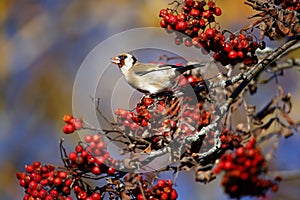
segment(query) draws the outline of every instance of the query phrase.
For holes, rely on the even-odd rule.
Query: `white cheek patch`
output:
[[[122,68],[121,69],[123,73],[129,70],[133,65],[133,59],[131,58],[127,58],[124,60],[124,64]]]

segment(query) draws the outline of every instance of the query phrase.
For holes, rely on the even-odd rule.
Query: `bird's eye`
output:
[[[118,57],[122,60],[124,60],[128,57],[125,55],[121,55]]]

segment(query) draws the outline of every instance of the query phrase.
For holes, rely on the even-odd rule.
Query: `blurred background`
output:
[[[64,124],[62,120],[63,114],[72,113],[72,88],[76,73],[85,57],[98,43],[115,34],[132,28],[159,25],[158,13],[160,9],[165,8],[170,1],[164,0],[91,0],[87,1],[77,0],[0,0],[0,9],[0,109],[0,199],[7,200],[22,199],[24,193],[15,176],[16,171],[23,171],[25,165],[37,160],[43,163],[52,163],[60,166],[62,162],[59,157],[59,138],[65,137],[68,150],[72,149],[78,139],[76,135],[68,136],[63,135],[61,130]],[[200,199],[227,199],[219,185],[219,179],[207,185],[200,184],[194,182],[194,175],[186,172],[181,174],[177,181],[178,186],[179,200]],[[216,3],[224,12],[218,19],[222,27],[235,31],[245,23],[253,11],[240,0],[223,0]],[[298,134],[291,138],[280,141],[276,158],[272,167],[276,170],[300,170],[300,151],[299,147],[300,139]],[[299,189],[300,183],[299,176],[282,182],[280,191],[274,195],[269,195],[264,199],[298,199],[300,195]],[[297,93],[299,76],[292,71],[288,77],[293,77],[285,85],[294,95],[296,101],[300,99]],[[299,118],[299,106],[295,106],[293,116]]]

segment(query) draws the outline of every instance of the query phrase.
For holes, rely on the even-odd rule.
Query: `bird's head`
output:
[[[114,57],[111,59],[112,63],[113,63],[119,66],[120,69],[124,72],[128,71],[129,69],[133,67],[133,66],[137,61],[137,59],[132,55],[128,53],[122,53],[118,55],[119,56]]]

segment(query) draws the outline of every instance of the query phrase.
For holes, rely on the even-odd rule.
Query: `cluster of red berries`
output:
[[[82,120],[80,119],[75,118],[71,115],[67,114],[68,115],[64,115],[63,119],[66,124],[63,128],[63,132],[66,134],[70,134],[74,132],[75,130],[79,130],[82,129]]]
[[[228,129],[227,128],[223,128],[220,135],[220,140],[222,144],[221,147],[223,149],[231,149],[239,147],[241,145],[242,139],[240,135],[236,134],[235,134]]]
[[[83,145],[79,144],[75,147],[75,151],[69,153],[66,165],[76,171],[83,173],[91,173],[95,175],[99,175],[105,173],[109,175],[114,175],[116,171],[116,167],[118,166],[118,162],[110,156],[109,152],[106,150],[105,143],[101,140],[101,136],[97,134],[93,135],[85,135],[84,139],[87,145],[84,149]]]
[[[272,191],[277,191],[279,178],[272,180],[267,179],[263,177],[264,174],[267,170],[267,165],[263,155],[258,147],[256,147],[256,140],[253,138],[249,140],[249,141],[245,147],[243,146],[238,147],[234,152],[229,153],[225,153],[221,158],[217,166],[214,171],[217,174],[223,170],[225,173],[222,179],[222,184],[225,188],[225,192],[233,198],[239,198],[243,196],[264,196],[269,189],[272,189]]]
[[[74,191],[77,197],[77,199],[82,200],[99,200],[103,199],[102,195],[98,192],[94,191],[95,192],[87,192],[83,187],[78,184],[74,186]]]
[[[201,30],[203,31],[210,22],[215,22],[215,16],[220,16],[222,12],[220,8],[216,6],[214,2],[210,1],[207,3],[203,0],[204,1],[185,0],[182,8],[182,12],[175,15],[175,13],[172,9],[170,13],[168,9],[162,9],[159,15],[162,19],[160,22],[161,27],[166,28],[170,30],[175,30],[183,33],[189,36],[189,37],[193,37],[198,36],[198,32]],[[207,9],[205,8],[207,4]]]
[[[136,175],[135,177],[142,186],[143,187],[137,187],[135,191],[132,191],[134,195],[135,195],[137,200],[146,200],[144,199],[153,200],[176,200],[178,196],[177,191],[173,188],[173,184],[172,180],[166,180],[160,179],[158,180],[156,185],[149,187],[149,182],[144,179],[141,175]],[[126,176],[123,180],[127,180],[130,176]],[[143,192],[140,190],[143,189]]]
[[[287,9],[293,11],[300,12],[300,4],[299,0],[274,0],[274,4],[277,5],[281,5],[283,9]]]
[[[101,195],[97,192],[89,192],[89,195],[80,185],[80,181],[71,173],[67,173],[66,171],[58,170],[51,164],[47,165],[43,165],[39,162],[35,161],[30,165],[26,165],[25,170],[27,172],[18,172],[17,177],[20,181],[20,185],[25,188],[25,195],[22,200],[72,200],[70,194],[72,189],[73,189],[78,199],[85,200],[101,200]]]
[[[124,131],[130,135],[135,136],[142,137],[149,140],[153,144],[152,148],[156,149],[156,144],[158,144],[157,149],[161,148],[161,145],[168,144],[174,137],[174,132],[179,133],[175,135],[184,138],[184,137],[193,135],[202,128],[210,124],[211,116],[211,112],[206,110],[201,102],[197,102],[190,97],[184,97],[181,103],[177,97],[173,96],[162,95],[158,97],[145,97],[137,104],[136,113],[130,111],[119,109],[115,111],[119,123],[125,127]],[[203,80],[201,79],[197,79],[190,75],[187,76],[190,78],[181,83],[183,87],[188,83],[197,84]],[[182,105],[184,105],[185,110],[182,113]],[[179,127],[181,131],[177,131]],[[180,126],[178,124],[180,120]]]
[[[252,35],[246,35],[241,33],[237,34],[231,34],[227,40],[224,35],[217,29],[212,27],[211,23],[216,21],[214,15],[218,16],[221,15],[221,9],[215,5],[214,1],[201,1],[185,0],[181,13],[174,15],[174,11],[169,12],[168,8],[160,10],[161,26],[170,30],[175,30],[188,36],[185,39],[184,44],[187,46],[193,46],[205,49],[207,52],[214,51],[214,59],[224,65],[232,64],[232,65],[243,62],[246,65],[250,66],[259,62],[254,52],[259,48],[266,48],[263,42],[254,41]],[[182,35],[178,33],[174,43],[179,44],[183,43],[183,37]],[[204,9],[207,4],[208,8]]]
[[[199,102],[195,105],[191,105],[187,106],[184,112],[183,111],[182,117],[184,122],[188,122],[189,125],[185,124],[186,123],[181,124],[181,133],[185,136],[191,136],[195,134],[195,132],[200,130],[204,127],[210,124],[211,116],[211,112],[208,111],[203,108],[203,104],[200,102]]]
[[[129,111],[121,109],[117,109],[114,113],[118,116],[118,120],[123,122],[123,124],[121,124],[125,127],[129,127],[131,130],[135,130],[140,126],[144,127],[149,125],[148,124],[148,123],[151,117],[151,115],[148,110],[148,107],[152,105],[154,101],[152,98],[148,97],[144,97],[137,105],[135,111],[136,109],[136,113],[134,112]],[[132,123],[131,124],[131,119],[134,122]]]
[[[70,196],[71,189],[73,182],[68,173],[60,170],[56,170],[54,166],[50,164],[48,165],[43,165],[39,162],[35,161],[30,165],[27,164],[25,168],[26,172],[19,172],[16,174],[20,184],[25,190],[25,195],[22,200],[36,200],[40,199],[45,200],[54,200],[58,199],[65,200],[73,200]]]
[[[254,52],[259,48],[264,50],[265,46],[264,40],[259,43],[253,39],[252,35],[246,35],[242,33],[234,34],[230,34],[229,41],[225,41],[225,37],[218,31],[210,30],[212,29],[207,29],[211,35],[215,35],[214,38],[208,40],[206,44],[209,49],[215,52],[213,56],[216,61],[220,62],[223,66],[230,64],[234,65],[234,64],[243,62],[245,65],[250,66],[257,63],[258,59]],[[207,31],[202,38],[201,34],[199,37],[200,41],[207,39]]]

